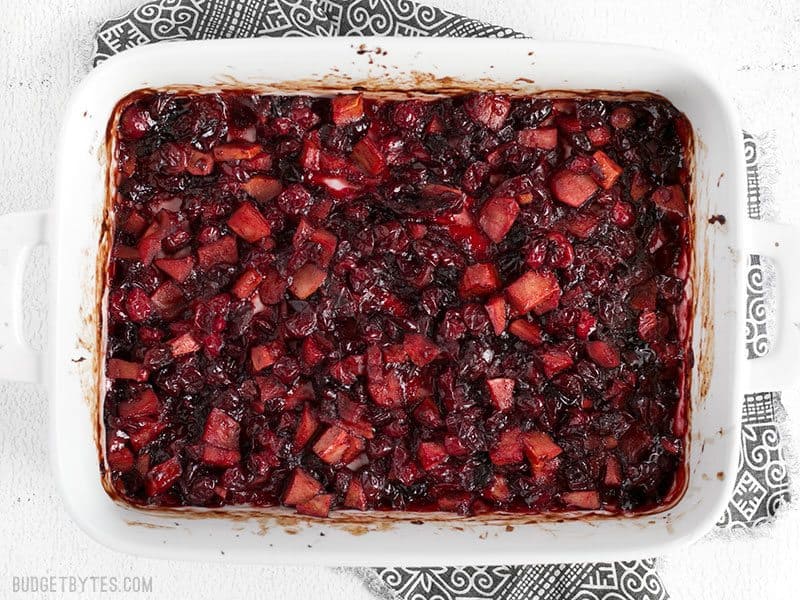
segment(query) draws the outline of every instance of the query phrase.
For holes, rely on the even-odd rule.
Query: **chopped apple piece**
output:
[[[223,411],[213,407],[206,420],[202,440],[207,444],[221,448],[235,450],[239,448],[240,425],[235,419]]]
[[[465,102],[465,108],[467,113],[473,120],[482,124],[493,131],[499,131],[503,126],[509,113],[511,104],[507,96],[487,92],[475,94],[469,97]]]
[[[305,502],[296,505],[296,509],[298,514],[317,517],[326,517],[329,515],[331,504],[333,500],[333,494],[320,494]]]
[[[515,380],[510,378],[495,378],[491,379],[487,379],[487,385],[491,400],[496,409],[502,412],[510,410],[514,404],[513,396],[515,384]]]
[[[525,147],[542,149],[547,150],[551,150],[557,148],[558,136],[558,130],[554,127],[543,127],[539,128],[530,128],[521,130],[518,135],[518,140],[519,144]]]
[[[561,497],[566,505],[582,509],[593,510],[599,509],[601,505],[599,495],[597,491],[575,491],[564,493]]]
[[[441,349],[428,338],[424,335],[411,333],[404,336],[403,347],[405,351],[417,367],[424,367],[441,355]]]
[[[283,186],[279,180],[269,177],[261,175],[255,175],[245,182],[240,184],[240,188],[253,198],[262,203],[268,202],[278,196],[283,190]]]
[[[149,496],[156,496],[165,492],[172,486],[182,473],[182,468],[177,456],[169,459],[157,465],[148,471],[145,477],[145,485]]]
[[[178,357],[187,354],[193,353],[200,349],[201,345],[190,332],[188,332],[168,342],[173,356]]]
[[[218,161],[227,161],[253,159],[262,152],[262,147],[256,143],[244,141],[238,141],[218,145],[213,148],[213,158]]]
[[[459,289],[463,297],[482,296],[492,293],[500,287],[500,279],[496,268],[493,264],[487,263],[480,263],[466,267],[463,273]]]
[[[528,312],[532,310],[538,314],[542,314],[555,308],[561,295],[561,289],[555,274],[548,272],[528,271],[506,288],[506,295],[513,308],[520,314]]]
[[[315,434],[319,424],[318,420],[312,408],[306,405],[303,409],[295,434],[293,442],[294,448],[299,450],[305,446]]]
[[[217,264],[236,264],[238,261],[238,252],[235,238],[232,236],[224,236],[218,240],[197,249],[200,268],[207,269]]]
[[[567,351],[556,348],[551,348],[542,353],[540,357],[546,377],[551,378],[555,375],[571,367],[574,362],[571,355]]]
[[[275,363],[275,361],[283,355],[279,343],[275,342],[270,344],[255,346],[251,349],[251,359],[254,371],[257,372]]]
[[[128,401],[122,402],[118,405],[118,416],[124,421],[135,420],[144,417],[156,417],[160,412],[161,408],[161,404],[158,397],[152,389],[145,389],[133,399]]]
[[[271,234],[271,228],[269,223],[263,216],[259,210],[252,204],[248,202],[243,202],[231,216],[228,220],[228,226],[238,235],[246,241],[250,243],[254,243]]]
[[[481,210],[479,218],[479,224],[489,239],[496,243],[501,242],[513,225],[520,211],[519,205],[514,198],[502,197],[495,197],[488,200],[484,205]]]
[[[497,336],[503,333],[506,327],[507,319],[507,307],[505,299],[503,296],[494,296],[488,300],[485,306],[488,315],[494,331]]]
[[[349,124],[359,120],[364,116],[363,98],[361,94],[342,94],[331,99],[331,108],[333,121],[337,126],[341,126]]]
[[[590,358],[599,366],[606,368],[614,368],[620,365],[620,357],[619,352],[614,346],[607,342],[599,340],[586,342],[586,351]]]
[[[670,212],[682,217],[688,216],[688,209],[685,195],[680,186],[676,185],[658,187],[651,195],[651,201],[665,211]]]
[[[597,150],[593,155],[599,177],[600,185],[606,190],[612,188],[623,171],[623,169],[603,151]]]
[[[108,359],[106,370],[107,376],[111,379],[124,379],[136,381],[146,381],[149,373],[148,369],[143,364],[131,362],[116,358]]]
[[[442,444],[437,442],[421,442],[419,445],[417,455],[420,465],[427,471],[436,467],[448,459],[449,456]]]
[[[538,431],[532,431],[521,434],[526,455],[531,463],[544,462],[552,459],[558,456],[563,452],[562,448],[555,443],[550,435],[546,433]]]
[[[551,181],[551,188],[556,198],[563,203],[576,208],[580,207],[594,195],[598,188],[597,184],[591,176],[587,174],[579,174],[566,170],[562,170],[553,175]]]
[[[497,466],[501,466],[519,463],[523,461],[523,449],[520,435],[520,431],[517,427],[503,431],[494,447],[490,450],[489,455],[491,462]]]
[[[351,156],[354,161],[363,168],[365,172],[371,175],[379,175],[385,170],[387,165],[385,157],[378,146],[376,142],[369,137],[365,137],[355,144]]]
[[[322,491],[322,486],[319,481],[314,478],[302,468],[296,467],[291,475],[285,492],[283,498],[283,503],[288,506],[291,506],[304,503],[310,500]]]
[[[327,271],[318,267],[312,263],[307,263],[296,272],[293,277],[292,282],[289,286],[289,290],[299,299],[304,300],[313,294],[323,283],[327,277]]]
[[[181,258],[167,258],[157,259],[153,262],[157,267],[178,282],[183,283],[191,275],[195,262],[193,256],[188,256]]]
[[[367,508],[367,498],[362,484],[357,477],[354,476],[351,480],[346,493],[343,503],[345,507],[365,511]]]
[[[508,328],[510,333],[514,335],[518,338],[535,346],[543,344],[541,328],[536,324],[521,318],[512,321]]]
[[[340,462],[351,444],[351,437],[349,432],[335,425],[328,428],[319,438],[312,448],[314,453],[324,462],[328,464],[334,464]]]

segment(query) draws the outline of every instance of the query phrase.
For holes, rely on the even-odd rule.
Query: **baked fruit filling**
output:
[[[327,98],[243,93],[185,94],[146,92],[127,99],[114,126],[116,195],[112,198],[113,244],[108,270],[105,429],[107,467],[117,492],[134,503],[162,506],[286,505],[305,515],[326,516],[332,510],[439,510],[459,513],[648,510],[666,503],[682,484],[691,347],[689,168],[690,124],[673,106],[661,99],[625,100],[525,97],[488,93],[397,101],[347,94]]]

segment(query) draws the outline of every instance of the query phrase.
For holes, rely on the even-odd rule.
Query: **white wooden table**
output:
[[[800,3],[790,0],[746,2],[739,0],[677,0],[645,3],[628,0],[494,0],[429,0],[429,4],[520,30],[540,39],[580,39],[636,43],[666,48],[686,54],[706,64],[720,78],[739,105],[744,126],[754,133],[774,131],[777,166],[782,174],[774,188],[783,218],[797,222],[800,212],[795,174],[800,150]],[[280,568],[154,561],[118,554],[94,543],[69,520],[54,487],[47,459],[47,402],[41,387],[0,383],[0,597],[38,597],[33,594],[10,595],[13,575],[81,576],[140,575],[152,577],[155,597],[206,599],[231,598],[372,598],[357,578],[326,568]],[[51,200],[55,141],[60,115],[70,92],[87,71],[93,33],[101,21],[133,8],[140,0],[9,0],[3,2],[0,34],[0,212],[49,207]],[[659,570],[672,598],[785,598],[800,585],[800,512],[789,508],[776,524],[754,536],[710,538],[660,562]],[[35,254],[26,282],[29,305],[26,325],[30,338],[40,345],[46,325],[44,251]],[[794,418],[793,437],[800,441],[800,406],[796,389],[784,392],[784,404]],[[146,594],[116,595],[120,598],[145,598]]]

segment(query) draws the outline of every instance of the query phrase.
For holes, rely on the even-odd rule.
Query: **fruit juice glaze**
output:
[[[663,99],[546,98],[477,93],[430,99],[385,100],[354,94],[320,97],[240,93],[139,92],[123,103],[116,128],[112,248],[108,270],[106,388],[103,415],[107,463],[114,488],[131,503],[161,507],[283,504],[309,516],[326,516],[332,509],[550,513],[564,511],[640,512],[664,505],[683,489],[691,342],[690,123]]]

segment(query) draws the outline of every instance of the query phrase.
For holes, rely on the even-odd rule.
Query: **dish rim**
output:
[[[124,60],[132,60],[139,55],[152,53],[158,55],[162,54],[162,49],[156,46],[151,47],[146,47],[127,52],[112,58],[89,75],[84,83],[74,97],[67,112],[73,111],[81,92],[89,88],[94,79],[100,78],[103,74],[111,69],[115,66],[115,62],[124,64]],[[600,44],[594,44],[563,42],[536,42],[529,40],[485,40],[482,42],[489,42],[493,44],[504,44],[527,45],[537,47],[547,46],[550,47],[557,47],[565,45],[572,47],[576,46],[585,47],[601,47],[607,49],[622,48],[628,51],[632,49],[645,50],[634,46],[624,46]],[[258,40],[208,40],[200,42],[178,42],[166,45],[167,47],[171,47],[191,45],[193,47],[200,45],[206,45],[219,46],[223,44],[234,45],[244,44],[246,46],[253,44],[262,44],[266,40],[260,39]],[[97,535],[92,534],[96,539],[105,538],[95,528],[88,525],[85,519],[79,517],[79,511],[71,510],[72,515],[86,531],[94,530]],[[368,38],[364,41],[371,44],[380,43],[391,46],[396,45],[400,43],[397,38],[387,38],[384,42],[379,38]],[[699,536],[702,532],[690,535],[678,536],[673,537],[673,542],[670,546],[674,546],[681,541],[693,539]],[[554,520],[552,516],[559,520],[565,517],[565,513],[547,513],[547,518],[535,520],[537,523],[544,521],[550,522]],[[730,118],[728,123],[735,125],[735,113],[732,112],[732,107],[722,99],[722,104],[730,112],[725,116]],[[682,493],[672,506],[659,507],[659,513],[671,510],[680,505],[683,495]],[[56,473],[59,480],[59,486],[62,491],[62,496],[69,497],[64,491],[62,478],[64,477],[64,472],[56,467]],[[62,137],[60,148],[59,156],[62,157],[69,147],[69,140]],[[238,507],[222,509],[227,518],[234,517]],[[532,515],[513,513],[513,518],[526,524],[530,524],[523,519]],[[154,513],[161,512],[163,509],[145,509],[138,505],[133,505],[138,512],[143,510],[149,513]],[[677,57],[659,51],[647,50],[649,52],[656,52],[660,55],[668,59],[677,60]],[[51,379],[51,389],[57,389],[54,370],[50,370],[53,375]],[[724,494],[724,499],[720,500],[722,496],[718,496],[718,505],[722,505],[726,501],[730,490]],[[464,43],[473,44],[478,40],[458,40],[458,43]],[[563,90],[556,92],[562,95],[569,93],[574,93],[574,90]],[[712,524],[716,520],[715,516],[706,517],[706,521]],[[100,540],[109,545],[119,547],[118,543],[109,543],[109,539]],[[61,210],[62,202],[57,202],[57,213]],[[586,518],[586,512],[579,513],[579,518]],[[183,512],[193,509],[188,507],[179,509]],[[735,457],[733,455],[731,463],[735,469]],[[699,229],[697,222],[693,228],[695,232]],[[727,487],[732,488],[732,478],[729,477],[730,482]],[[348,42],[352,42],[354,38],[343,38]],[[449,514],[449,520],[455,521],[452,514]],[[60,173],[59,179],[63,180],[64,174]],[[453,43],[457,40],[447,40],[447,43]],[[107,171],[112,172],[114,169],[109,166]],[[341,40],[336,40],[337,45],[341,45]],[[426,517],[430,517],[430,513],[423,513]],[[640,513],[637,513],[635,517],[644,516]],[[261,512],[265,509],[254,509],[258,512]],[[614,518],[618,518],[620,515],[610,515]],[[54,437],[54,447],[58,444]],[[170,512],[170,518],[174,517],[174,513]],[[721,100],[723,96],[719,96],[716,100]],[[269,40],[274,45],[276,40]],[[325,42],[331,42],[330,38],[325,40]],[[442,43],[442,40],[436,40],[437,43]],[[612,94],[618,94],[618,92],[611,91]],[[299,93],[303,90],[296,90]],[[51,398],[51,405],[54,403]],[[305,521],[305,518],[298,519]],[[426,42],[431,42],[431,40],[426,40]],[[697,326],[693,324],[693,329]],[[691,420],[690,422],[690,432],[691,430]],[[103,439],[102,434],[99,439]],[[403,513],[408,515],[413,513]],[[458,519],[460,522],[464,519]],[[661,546],[667,546],[665,543]],[[698,261],[694,260],[693,263]]]

